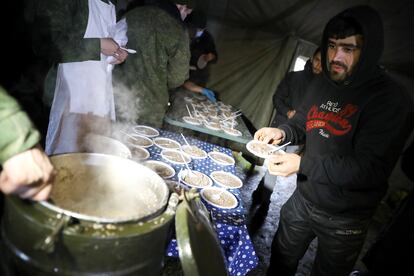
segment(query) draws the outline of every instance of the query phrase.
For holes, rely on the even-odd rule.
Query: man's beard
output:
[[[337,61],[331,61],[330,64],[330,69],[329,71],[330,77],[333,81],[337,82],[341,82],[345,80],[345,79],[348,75],[348,68],[344,63]],[[342,72],[337,72],[332,70],[332,65],[334,65],[342,67],[345,70]]]

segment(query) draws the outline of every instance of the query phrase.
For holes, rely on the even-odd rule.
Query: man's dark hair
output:
[[[328,37],[336,39],[343,39],[347,37],[355,35],[362,34],[362,29],[359,23],[354,20],[353,18],[347,17],[336,17],[335,19],[329,22],[326,28],[326,31],[328,35]]]

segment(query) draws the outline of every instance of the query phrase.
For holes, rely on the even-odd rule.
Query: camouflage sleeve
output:
[[[41,45],[48,42],[50,46],[42,51],[48,51],[47,54],[55,56],[54,60],[62,63],[89,60],[100,60],[100,38],[83,38],[85,32],[87,27],[89,9],[88,8],[88,0],[69,1],[65,0],[37,0],[35,23],[39,23],[35,27],[39,33],[44,34],[40,37],[44,38],[47,37],[47,41],[39,41],[35,44]]]
[[[168,73],[167,81],[168,79],[168,88],[171,89],[178,87],[184,83],[188,79],[189,75],[189,65],[190,59],[189,38],[188,33],[184,28],[180,34],[174,47],[170,50],[169,55],[168,70],[167,75]]]
[[[22,111],[18,103],[11,97],[0,87],[0,130],[1,128],[0,137],[0,164],[2,164],[11,157],[21,152],[28,150],[37,144],[40,139],[40,133],[33,127],[32,123],[24,111]]]

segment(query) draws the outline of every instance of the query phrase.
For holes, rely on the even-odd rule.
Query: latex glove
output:
[[[6,194],[16,194],[23,198],[29,198],[35,200],[44,200],[48,197],[52,187],[52,183],[54,179],[55,173],[54,169],[47,155],[43,151],[42,149],[37,147],[18,154],[5,161],[3,165],[3,170],[0,175],[0,190]]]
[[[216,100],[214,92],[206,88],[203,88],[201,92],[203,95],[207,97],[210,101],[215,102],[216,102]]]

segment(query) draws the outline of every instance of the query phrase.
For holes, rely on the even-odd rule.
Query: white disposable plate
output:
[[[221,128],[219,124],[218,125],[217,127],[215,124],[213,125],[207,122],[204,122],[204,126],[207,128],[211,129],[212,130],[217,130],[215,131],[221,130]]]
[[[146,148],[150,147],[153,145],[153,141],[149,138],[145,136],[134,134],[130,134],[129,136],[125,136],[125,140],[126,139],[128,144],[132,146],[136,146]]]
[[[185,153],[181,151],[175,150],[164,150],[160,153],[163,158],[171,163],[176,164],[183,164],[190,163],[192,158]],[[179,160],[181,161],[176,161]],[[184,157],[184,161],[183,159]]]
[[[196,125],[201,125],[202,123],[200,119],[188,116],[184,116],[183,118],[182,116],[183,121],[189,124]]]
[[[236,189],[242,187],[243,183],[240,178],[239,178],[231,173],[223,171],[215,171],[211,173],[210,176],[216,184],[224,188],[229,189]],[[237,184],[233,186],[224,183],[224,182],[221,178],[220,180],[220,176],[228,177],[232,179],[232,181],[237,182]]]
[[[267,158],[270,156],[269,153],[271,151],[276,149],[276,147],[270,144],[267,144],[257,140],[250,140],[246,145],[246,149],[253,154],[259,157],[263,158]],[[277,153],[282,153],[286,153],[282,150],[278,150]],[[275,154],[277,152],[273,153],[271,154]]]
[[[174,168],[167,164],[161,161],[154,160],[150,160],[143,163],[143,164],[154,171],[163,178],[166,179],[173,177],[175,175],[175,171]]]
[[[208,187],[213,185],[213,181],[205,174],[201,172],[193,170],[190,172],[186,169],[179,172],[178,177],[179,178],[181,182],[190,187],[199,188],[199,189],[202,188]],[[192,173],[196,175],[196,176],[201,177],[208,182],[206,185],[197,185],[193,183],[190,183],[183,179]]]
[[[213,161],[221,165],[234,165],[235,163],[235,162],[234,158],[229,156],[229,155],[216,151],[211,151],[213,152],[209,152],[208,155]]]
[[[194,101],[193,100],[191,97],[185,96],[184,99],[185,101],[190,103]]]
[[[238,200],[235,195],[225,189],[221,188],[212,187],[209,187],[202,189],[200,193],[201,197],[209,204],[215,207],[223,209],[232,209],[238,206]],[[232,202],[227,206],[220,205],[220,200],[221,202],[224,198],[228,198]],[[211,193],[220,195],[219,199],[218,200],[214,200],[214,198],[212,198]]]
[[[181,145],[176,141],[169,138],[162,137],[158,137],[154,139],[154,144],[162,149],[179,149]]]
[[[222,130],[226,133],[233,136],[242,136],[242,133],[238,130],[233,128],[223,127]]]
[[[137,125],[132,128],[133,130],[136,134],[148,137],[152,137],[151,138],[159,136],[159,132],[157,129],[144,125]]]
[[[134,146],[135,147],[131,147],[130,149],[132,157],[132,159],[142,161],[140,160],[145,160],[149,158],[150,156],[150,155],[149,151],[142,147]]]
[[[195,147],[197,146],[182,145],[181,148],[182,150],[193,158],[196,159],[203,159],[207,158],[207,153],[203,150],[197,147],[200,151],[200,155],[196,155],[196,154],[192,152],[187,152],[189,151],[191,147]]]

